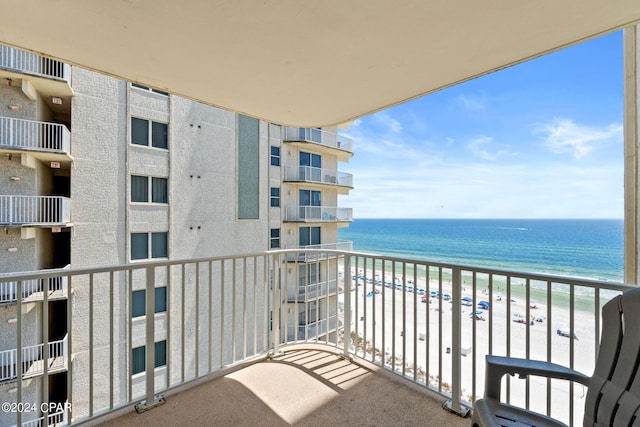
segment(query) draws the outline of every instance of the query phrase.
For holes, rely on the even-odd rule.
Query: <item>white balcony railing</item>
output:
[[[48,372],[56,372],[66,369],[68,353],[67,340],[66,334],[62,340],[52,341],[45,344],[39,344],[22,348],[22,356],[20,361],[18,361],[17,354],[17,350],[13,349],[0,352],[0,381],[12,380],[18,376],[19,371],[22,378],[28,378],[44,374],[44,360],[45,356],[43,351],[45,346],[48,346],[48,359],[47,368]]]
[[[338,242],[313,245],[299,246],[287,246],[286,249],[298,249],[298,252],[290,252],[288,258],[290,262],[296,261],[299,262],[313,262],[336,257],[335,251],[351,251],[353,247],[353,241],[338,241]]]
[[[353,214],[351,208],[343,208],[324,206],[287,206],[285,212],[285,217],[284,221],[291,222],[349,222],[353,221]]]
[[[67,154],[70,152],[70,132],[64,125],[37,121],[0,117],[0,149],[4,148],[22,150],[40,151]]]
[[[44,291],[47,290],[48,294],[48,299],[58,299],[67,297],[68,280],[68,276],[57,276],[38,280],[34,279],[22,282],[22,299],[23,303],[41,301],[44,299]],[[17,287],[17,281],[0,283],[0,304],[16,303],[17,299],[16,291]],[[67,265],[64,269],[69,269],[71,265]]]
[[[318,128],[303,128],[285,127],[284,140],[286,142],[306,142],[318,144],[329,147],[353,153],[353,144],[352,140],[341,135],[323,130]]]
[[[327,333],[334,332],[339,325],[338,322],[337,316],[330,316],[332,317],[322,319],[312,323],[301,325],[289,325],[287,329],[288,330],[287,337],[287,341],[303,341],[307,339],[306,337],[310,337],[310,339],[316,339],[319,337],[324,339]]]
[[[287,293],[288,301],[291,302],[296,301],[303,302],[325,297],[328,295],[335,294],[338,289],[338,282],[335,278],[327,281],[315,282],[311,280],[312,283],[306,284],[289,284]]]
[[[0,224],[5,225],[57,225],[70,223],[70,198],[59,196],[29,196],[7,195],[0,195]]]
[[[312,166],[286,166],[285,171],[284,182],[304,182],[324,184],[353,188],[353,178],[352,174],[327,169],[311,167]]]
[[[300,250],[280,250],[246,255],[188,260],[176,260],[77,270],[62,270],[0,275],[0,282],[25,282],[67,275],[75,301],[67,306],[69,341],[73,343],[74,361],[67,375],[74,424],[143,400],[143,407],[153,406],[158,394],[247,359],[275,354],[288,344],[313,341],[339,348],[347,357],[362,357],[407,380],[432,390],[451,400],[450,407],[468,407],[484,390],[484,359],[487,353],[553,361],[589,374],[593,372],[601,331],[600,310],[605,301],[632,287],[623,284],[379,256],[338,250],[331,255],[335,262],[319,266],[329,288],[336,283],[337,297],[323,298],[312,325],[298,325],[308,305],[287,299],[291,273],[300,270],[288,258]],[[584,390],[578,384],[561,384],[544,380],[506,378],[505,400],[544,413],[571,425],[579,422],[584,404]],[[130,318],[132,287],[145,289],[146,307],[155,307],[156,288],[166,286],[166,311],[160,323],[157,316]],[[16,376],[16,365],[27,373],[42,354],[42,347],[2,353],[3,378]],[[144,388],[138,388],[131,371],[133,349],[146,346],[146,364],[143,371]],[[155,337],[168,342],[160,360],[166,360],[166,375],[155,367]],[[16,349],[27,326],[20,315],[16,317]],[[67,354],[64,344],[44,342],[52,355]],[[5,424],[22,424],[19,413]],[[486,301],[489,308],[477,313],[480,301]],[[17,374],[18,390],[24,377]],[[143,327],[143,335],[135,335],[138,327]],[[18,290],[18,308],[23,296]]]
[[[71,79],[71,69],[70,65],[59,61],[43,57],[33,53],[2,45],[0,45],[0,68],[3,68],[37,76],[62,80],[70,83]]]
[[[60,404],[57,406],[61,406],[64,408],[48,414],[47,417],[47,426],[52,427],[64,426],[68,424],[68,412],[65,408],[66,408],[65,404]],[[40,427],[44,426],[44,416],[28,421],[22,423],[22,427]],[[16,425],[11,427],[17,427]]]

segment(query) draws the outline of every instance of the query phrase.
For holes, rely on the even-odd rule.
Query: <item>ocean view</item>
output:
[[[623,220],[486,219],[357,219],[347,228],[339,229],[339,239],[353,241],[353,250],[361,252],[367,252],[407,258],[496,268],[537,273],[542,273],[617,282],[623,282]]]

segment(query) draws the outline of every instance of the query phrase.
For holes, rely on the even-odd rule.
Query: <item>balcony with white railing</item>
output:
[[[600,307],[612,297],[633,287],[624,284],[380,256],[335,250],[338,268],[323,270],[326,283],[336,283],[338,296],[323,299],[322,311],[316,311],[312,325],[298,325],[307,305],[289,301],[290,275],[299,269],[289,261],[292,250],[280,250],[248,255],[121,265],[113,267],[0,275],[0,282],[38,280],[67,274],[75,302],[67,305],[69,344],[75,358],[67,374],[69,402],[73,408],[71,424],[84,422],[138,404],[139,410],[150,409],[168,399],[185,403],[164,406],[136,417],[145,417],[145,423],[162,424],[169,417],[185,420],[212,410],[244,412],[232,399],[208,398],[206,408],[181,398],[183,385],[215,374],[220,387],[234,383],[265,384],[264,372],[275,372],[267,381],[273,391],[263,394],[252,388],[258,402],[270,401],[274,412],[284,415],[292,405],[309,420],[333,407],[331,401],[321,397],[328,380],[317,373],[281,375],[289,357],[304,358],[299,345],[316,344],[346,358],[344,368],[355,372],[368,364],[399,379],[385,393],[390,412],[405,406],[397,398],[398,381],[449,400],[447,407],[465,412],[484,391],[484,355],[505,355],[552,361],[590,374],[593,370],[601,332]],[[549,415],[573,426],[581,422],[585,394],[581,385],[529,378],[525,380],[505,378],[504,398],[513,403]],[[143,335],[128,313],[134,283],[145,288],[146,307],[155,307],[155,288],[167,286],[166,315],[144,317]],[[130,371],[133,349],[145,345],[147,362],[141,375],[146,379],[144,389],[137,388]],[[294,390],[302,381],[309,390],[319,381],[322,388],[305,403],[278,400],[279,392]],[[160,375],[154,365],[157,337],[167,343],[161,359],[166,363]],[[334,390],[358,400],[357,384],[350,391],[337,385]],[[414,425],[406,416],[406,408],[397,412],[398,424]],[[15,327],[19,338],[25,322],[19,315]],[[116,418],[113,425],[135,425],[141,418],[128,422]],[[486,301],[489,308],[477,314],[479,302]],[[22,352],[22,360],[35,360],[39,357]],[[264,368],[253,368],[253,363],[264,363]],[[24,399],[18,386],[17,401]]]
[[[352,222],[353,220],[352,208],[342,208],[326,206],[286,206],[284,222]]]
[[[68,425],[68,403],[63,403],[57,404],[53,403],[51,404],[46,404],[47,409],[51,405],[50,407],[56,409],[55,412],[51,412],[46,415],[47,419],[47,426],[52,427],[56,427]],[[42,416],[29,421],[22,422],[22,427],[41,427],[45,425],[45,415]],[[62,409],[57,409],[57,407],[62,407]],[[17,427],[15,424],[11,427]]]
[[[353,155],[353,141],[350,139],[341,135],[318,128],[305,128],[285,127],[283,142],[288,143],[311,144],[316,144],[321,147],[331,148],[339,156],[339,160],[346,161]]]
[[[290,325],[288,326],[287,339],[289,341],[303,341],[307,339],[306,337],[310,337],[310,339],[315,339],[322,338],[327,334],[336,331],[337,326],[340,326],[337,316],[329,316],[331,317],[321,319],[308,324]]]
[[[26,74],[42,78],[50,79],[62,82],[69,87],[71,83],[71,66],[63,62],[44,57],[33,53],[3,45],[0,45],[0,69],[6,70],[22,74]]]
[[[306,283],[300,284],[289,284],[287,288],[287,298],[289,302],[304,302],[326,297],[333,294],[336,294],[338,290],[338,282],[335,278],[327,281],[314,282],[314,280],[310,279],[311,283],[307,284]]]
[[[297,183],[313,183],[332,186],[343,187],[346,189],[353,189],[353,178],[352,174],[342,172],[334,170],[319,168],[308,166],[286,166],[285,169],[284,182]]]
[[[30,196],[8,195],[0,195],[0,225],[5,226],[67,226],[71,223],[70,216],[71,201],[68,197],[56,196]]]
[[[9,381],[17,378],[19,374],[22,379],[26,379],[45,374],[45,364],[46,370],[49,374],[67,370],[68,353],[67,336],[62,339],[32,346],[23,347],[20,360],[18,360],[17,350],[13,349],[4,351],[0,351],[0,382]],[[48,355],[43,354],[46,346],[48,349]]]
[[[67,127],[61,124],[19,119],[4,117],[0,117],[0,152],[28,152],[39,158],[46,160],[69,159],[71,134]]]
[[[291,262],[313,262],[328,259],[336,258],[335,251],[351,251],[353,247],[353,241],[339,241],[337,242],[313,245],[293,246],[287,246],[286,249],[297,249],[299,252],[289,252],[288,260]],[[326,252],[322,252],[323,249]]]
[[[44,295],[46,290],[48,300],[55,300],[67,298],[68,281],[68,277],[64,276],[57,276],[38,280],[34,279],[21,282],[22,303],[40,302],[44,300]],[[18,281],[0,283],[0,305],[16,303],[17,299],[17,295]],[[66,265],[65,269],[69,269],[70,265]]]

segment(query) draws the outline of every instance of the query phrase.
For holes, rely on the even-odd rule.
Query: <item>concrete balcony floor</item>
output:
[[[131,410],[120,416],[107,420],[100,425],[107,427],[176,425],[249,426],[418,426],[470,426],[470,421],[442,409],[443,398],[361,359],[350,362],[340,357],[337,349],[320,345],[287,346],[284,353],[271,360],[261,360],[227,370],[223,375],[175,393],[165,395],[167,402],[163,405],[141,414]]]

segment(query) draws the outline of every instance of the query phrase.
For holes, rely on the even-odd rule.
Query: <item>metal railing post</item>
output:
[[[452,369],[451,400],[447,401],[444,406],[447,410],[458,414],[464,417],[468,415],[469,409],[462,406],[460,402],[461,388],[461,347],[462,325],[461,317],[462,313],[461,299],[462,297],[462,292],[461,268],[452,268],[452,340],[451,363]]]
[[[16,285],[16,299],[17,303],[16,308],[17,313],[16,318],[16,365],[17,391],[16,402],[20,403],[23,402],[23,367],[22,336],[22,295],[23,281],[18,278]],[[22,411],[16,411],[17,419],[17,425],[22,426]]]
[[[272,284],[273,306],[272,321],[273,343],[273,352],[272,356],[278,355],[280,352],[279,348],[280,344],[280,331],[281,327],[280,323],[281,291],[281,269],[282,262],[280,254],[273,255],[273,279]]]
[[[136,412],[141,413],[165,403],[165,398],[161,395],[155,396],[155,315],[155,267],[146,267],[146,282],[145,299],[146,309],[145,313],[146,333],[146,348],[145,373],[146,395],[146,400],[135,406]]]
[[[350,255],[344,255],[344,268],[343,272],[344,292],[343,319],[344,326],[343,341],[343,355],[350,358],[349,353],[351,338],[351,288],[352,284],[351,265],[351,259]]]

